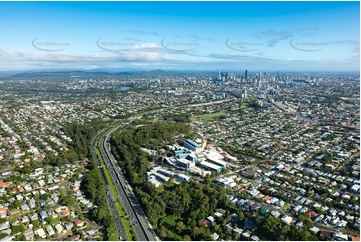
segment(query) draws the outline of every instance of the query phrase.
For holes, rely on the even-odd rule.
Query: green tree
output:
[[[167,229],[162,225],[161,224],[158,230],[158,233],[161,238],[166,238],[167,236]]]
[[[283,241],[290,240],[288,236],[288,235],[290,231],[290,226],[286,225],[284,225],[278,232],[278,240]]]
[[[184,234],[183,240],[186,241],[191,241],[191,237],[190,236],[186,234],[185,236]]]
[[[186,228],[183,222],[182,221],[178,221],[176,225],[176,230],[178,234],[182,234],[183,230]]]
[[[233,240],[237,241],[240,240],[240,236],[241,237],[239,233],[235,232],[233,234],[233,238],[232,236]]]
[[[34,228],[38,227],[40,223],[39,220],[35,220],[30,223],[36,227]]]
[[[281,222],[279,218],[269,215],[265,217],[265,218],[261,224],[260,229],[261,234],[265,235],[268,238],[273,238],[275,232],[278,227],[280,226]]]
[[[75,203],[74,199],[72,197],[68,196],[64,196],[60,197],[60,203],[65,205],[68,206],[73,206]]]
[[[24,227],[21,225],[15,226],[15,225],[11,227],[11,234],[16,234],[20,233],[24,231]]]
[[[290,240],[295,240],[308,241],[318,239],[310,233],[307,229],[302,227],[298,228],[297,228],[293,225],[291,225],[288,234]]]
[[[237,214],[239,215],[238,220],[239,222],[243,222],[243,221],[245,217],[244,213],[241,211]]]
[[[308,228],[312,227],[313,224],[310,217],[306,214],[301,213],[300,215],[299,213],[298,219],[303,222],[306,226]]]
[[[8,234],[4,233],[0,233],[0,239],[2,239],[8,236]]]
[[[42,200],[48,200],[50,197],[48,193],[45,193],[41,195],[40,198]]]
[[[22,201],[16,200],[14,203],[14,207],[16,208],[20,208],[22,204]]]

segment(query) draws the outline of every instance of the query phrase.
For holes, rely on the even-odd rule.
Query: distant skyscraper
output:
[[[221,73],[219,69],[218,76],[218,80],[221,80],[222,76],[221,77]]]
[[[247,72],[249,71],[245,70],[245,80],[247,83]]]

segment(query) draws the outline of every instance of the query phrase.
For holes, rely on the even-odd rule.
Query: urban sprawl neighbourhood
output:
[[[14,75],[0,80],[0,240],[227,240],[360,240],[360,82],[358,74],[254,72],[248,71],[237,72],[171,73],[161,70],[147,73],[121,73],[55,72]]]

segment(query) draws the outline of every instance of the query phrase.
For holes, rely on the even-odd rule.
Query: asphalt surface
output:
[[[111,193],[107,185],[106,180],[103,173],[101,172],[102,179],[106,189],[106,198],[110,212],[114,219],[116,228],[119,238],[119,240],[126,240],[126,235],[119,216],[118,212],[115,207],[114,202],[115,204],[115,200],[111,195]],[[93,138],[92,143],[92,147],[93,157],[99,167],[100,163],[99,160],[96,154],[95,147],[95,140],[97,139],[98,135],[97,135]]]
[[[143,241],[153,241],[158,240],[154,231],[151,227],[136,197],[130,189],[131,189],[120,169],[116,161],[111,153],[110,148],[108,142],[107,142],[112,132],[121,127],[122,126],[118,126],[108,131],[100,138],[99,145],[100,150],[103,160],[110,172],[111,176],[117,187],[119,192],[119,201],[122,201],[124,207],[129,217],[138,239],[138,240]]]
[[[159,240],[149,222],[131,189],[110,151],[110,148],[107,142],[112,132],[122,127],[135,118],[140,117],[145,114],[168,109],[169,108],[162,108],[155,110],[146,111],[141,114],[138,114],[125,120],[120,124],[116,125],[109,129],[104,133],[102,135],[99,142],[99,147],[103,160],[110,172],[112,178],[119,191],[118,197],[126,211],[131,221],[136,233],[138,240],[149,241],[154,241]],[[107,199],[110,210],[115,220],[118,233],[122,240],[127,240],[117,212],[114,206],[114,199],[110,194],[109,188],[106,185],[107,193]],[[235,99],[235,98],[218,101],[186,105],[179,105],[182,106],[194,106],[193,107],[213,104],[218,103],[227,102]],[[103,131],[101,131],[92,139],[93,151],[93,156],[99,166],[100,163],[96,155],[95,148],[96,146],[95,141]],[[102,174],[104,184],[106,184],[104,175]]]

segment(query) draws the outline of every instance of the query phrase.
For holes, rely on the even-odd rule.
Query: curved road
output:
[[[126,240],[126,237],[125,232],[122,226],[122,225],[118,212],[115,207],[115,200],[112,196],[110,191],[107,185],[105,177],[103,172],[101,172],[101,176],[106,189],[106,198],[108,205],[110,211],[115,220],[115,224],[118,235],[120,240]],[[101,131],[93,138],[92,143],[92,148],[93,158],[96,162],[99,167],[100,163],[95,150],[96,144],[95,146],[95,141],[98,137],[102,131]]]
[[[116,131],[115,130],[124,126],[124,124],[115,127],[104,133],[99,142],[99,146],[101,154],[106,165],[109,170],[113,180],[118,188],[119,194],[119,201],[122,201],[124,208],[125,208],[135,230],[138,240],[145,241],[153,241],[158,240],[141,207],[138,202],[136,197],[130,189],[130,188],[116,161],[111,153],[109,145],[108,140],[112,132]]]
[[[145,241],[154,241],[159,240],[151,226],[136,197],[121,171],[116,161],[111,153],[108,141],[111,134],[118,129],[123,127],[135,118],[143,115],[149,113],[161,111],[165,109],[169,109],[169,107],[165,108],[161,108],[144,112],[124,119],[121,124],[114,124],[111,128],[101,130],[93,139],[92,142],[94,159],[96,160],[98,165],[100,165],[100,163],[96,156],[95,147],[99,145],[99,149],[103,160],[110,172],[112,178],[118,188],[118,199],[122,202],[125,209],[135,230],[138,240]],[[107,186],[107,196],[108,204],[116,222],[118,233],[122,239],[126,239],[117,211],[114,206],[114,198],[111,197]],[[233,98],[231,99],[227,99],[205,103],[190,104],[182,105],[181,106],[192,106],[192,107],[217,104],[234,100],[237,98]],[[94,143],[100,135],[99,143]],[[105,182],[104,174],[103,176],[103,181]],[[179,108],[180,106],[175,106]]]

